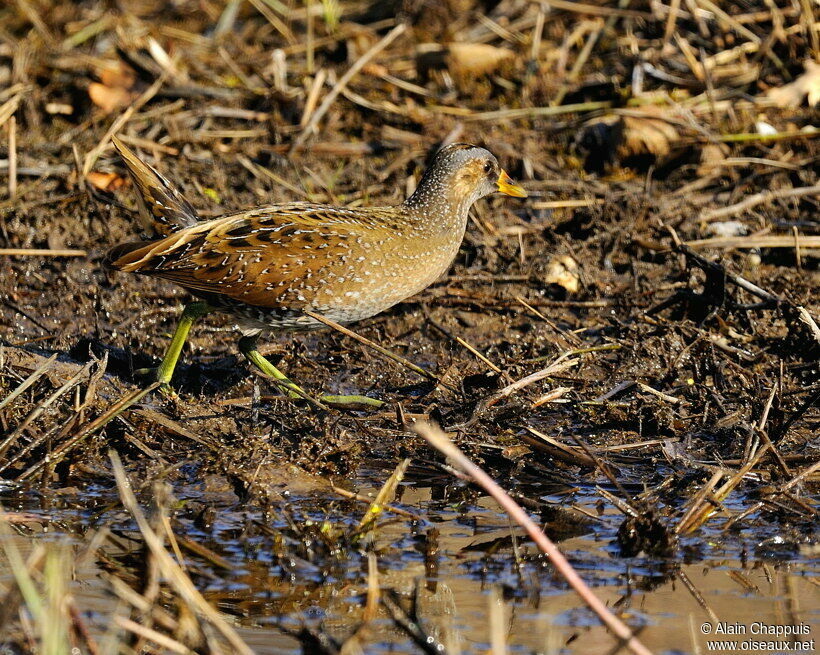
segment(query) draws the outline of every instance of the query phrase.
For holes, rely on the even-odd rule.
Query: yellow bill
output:
[[[502,170],[497,181],[498,191],[507,195],[520,198],[527,198],[527,192],[520,186],[514,183],[514,182],[505,171]]]

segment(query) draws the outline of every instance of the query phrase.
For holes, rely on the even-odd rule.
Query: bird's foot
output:
[[[180,398],[176,391],[171,387],[169,383],[161,383],[157,390],[165,399],[176,402],[180,401]]]
[[[149,382],[158,382],[160,383],[156,390],[164,397],[169,400],[178,401],[179,397],[175,390],[170,386],[170,376],[164,373],[161,366],[138,369],[134,371],[134,376],[137,377],[147,378]]]
[[[366,409],[377,409],[385,405],[384,401],[360,395],[323,395],[316,397],[311,396],[299,386],[287,378],[282,379],[276,378],[275,382],[285,394],[289,398],[293,400],[305,400],[317,408],[328,407],[343,409],[361,410]]]
[[[335,408],[361,410],[366,409],[380,409],[385,403],[384,401],[360,395],[322,395],[317,398],[321,403]]]

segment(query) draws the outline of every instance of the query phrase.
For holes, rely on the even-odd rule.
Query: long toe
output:
[[[337,408],[362,410],[366,409],[373,410],[378,409],[384,406],[385,402],[377,399],[359,395],[323,395],[319,397],[319,401],[326,405]]]
[[[162,380],[160,367],[145,368],[134,370],[134,377],[141,378],[147,378],[149,383],[159,382],[160,383],[156,390],[159,393],[166,399],[170,400],[179,401],[179,396],[170,385],[170,380]]]
[[[161,367],[145,368],[134,370],[134,377],[141,378],[146,378],[150,382],[158,382],[161,384],[156,390],[167,399],[175,400],[179,400],[179,395],[170,387],[170,379],[163,379],[169,377],[163,374]]]
[[[136,369],[133,373],[134,377],[147,377],[151,378],[156,379],[158,374],[159,368],[157,367],[150,367],[148,368],[144,368]]]

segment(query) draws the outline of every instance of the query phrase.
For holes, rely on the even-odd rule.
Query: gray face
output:
[[[458,143],[449,145],[441,149],[435,157],[429,171],[433,174],[439,173],[450,187],[458,187],[473,201],[497,191],[497,183],[501,170],[497,160],[494,155],[486,149],[469,144]]]
[[[405,201],[404,206],[424,216],[427,227],[438,230],[461,229],[465,226],[469,209],[480,198],[499,191],[510,193],[502,188],[502,183],[505,179],[510,182],[501,169],[496,159],[488,150],[469,144],[453,144],[441,149],[430,164],[412,196]]]

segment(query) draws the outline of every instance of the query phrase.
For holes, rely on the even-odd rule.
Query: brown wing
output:
[[[219,294],[250,304],[264,307],[295,306],[307,301],[328,278],[343,277],[353,270],[362,251],[361,241],[370,243],[389,238],[390,230],[385,228],[393,209],[369,210],[365,212],[305,203],[293,203],[266,207],[201,223],[135,249],[129,244],[114,250],[110,267],[124,271],[150,275],[169,280],[189,289]]]

